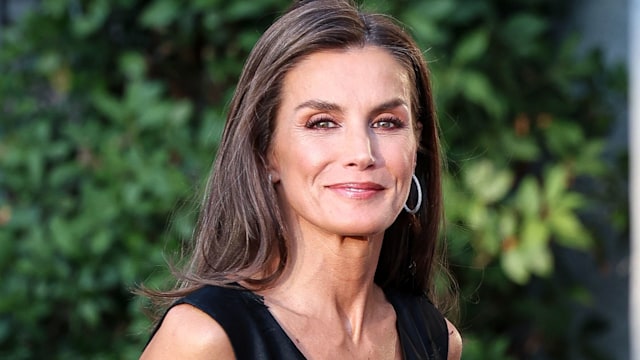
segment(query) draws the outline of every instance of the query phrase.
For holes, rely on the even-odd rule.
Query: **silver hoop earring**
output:
[[[414,173],[412,176],[412,181],[415,182],[417,189],[417,194],[418,196],[417,203],[413,209],[409,208],[405,203],[403,207],[405,211],[411,214],[414,214],[418,212],[422,203],[422,192],[420,184],[418,179]]]

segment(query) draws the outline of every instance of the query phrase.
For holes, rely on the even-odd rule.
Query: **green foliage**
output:
[[[45,0],[25,18],[4,30],[0,51],[0,275],[3,280],[0,295],[0,358],[134,358],[146,342],[148,322],[141,311],[145,302],[129,293],[137,283],[161,284],[166,277],[163,254],[171,254],[191,232],[200,185],[213,159],[230,95],[248,51],[264,29],[290,2],[281,0],[231,2],[218,0],[115,0]],[[368,2],[366,6],[393,14],[406,24],[425,50],[432,70],[449,171],[445,183],[449,252],[461,289],[465,359],[503,359],[541,355],[564,359],[571,305],[590,305],[590,296],[578,282],[559,279],[555,248],[595,252],[599,242],[582,216],[592,207],[606,206],[624,227],[624,207],[576,186],[585,178],[606,186],[618,169],[611,169],[602,159],[603,141],[612,116],[605,95],[611,87],[624,88],[620,74],[605,68],[597,52],[578,57],[576,36],[560,36],[554,29],[566,10],[552,0],[484,1],[454,0]]]

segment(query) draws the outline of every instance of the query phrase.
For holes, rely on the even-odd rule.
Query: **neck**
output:
[[[382,242],[383,234],[369,237],[317,236],[298,236],[291,246],[288,265],[282,277],[274,287],[263,292],[265,299],[273,305],[285,308],[289,311],[306,316],[317,314],[331,318],[344,324],[344,328],[355,341],[359,336],[363,325],[373,308],[372,304],[385,298],[382,291],[374,285],[374,277]]]

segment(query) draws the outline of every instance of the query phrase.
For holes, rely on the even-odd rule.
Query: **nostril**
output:
[[[361,156],[357,158],[352,158],[346,165],[349,167],[355,167],[364,169],[375,165],[376,161],[375,157],[370,154],[369,154],[365,156]]]

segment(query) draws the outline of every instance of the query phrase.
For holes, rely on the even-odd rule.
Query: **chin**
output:
[[[384,224],[384,226],[378,225],[379,226],[363,225],[355,224],[351,223],[344,226],[341,226],[333,231],[337,234],[340,234],[346,237],[354,237],[358,238],[367,237],[372,237],[380,235],[383,235],[385,231],[391,224]]]

